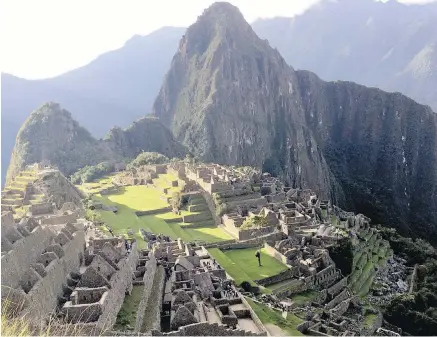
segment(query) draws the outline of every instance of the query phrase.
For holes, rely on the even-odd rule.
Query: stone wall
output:
[[[335,297],[329,302],[326,304],[326,308],[330,309],[333,308],[341,302],[345,300],[350,297],[349,294],[349,292],[347,288],[346,288],[342,291]]]
[[[232,240],[223,241],[216,243],[215,243],[204,245],[205,248],[219,248],[220,250],[224,250],[241,249],[258,247],[260,245],[256,243],[243,243],[235,242],[235,240],[230,239]]]
[[[346,278],[343,278],[338,282],[329,288],[327,290],[328,294],[332,297],[337,295],[341,290],[347,286],[348,278],[349,277],[344,277]]]
[[[333,314],[340,316],[342,316],[348,309],[349,308],[351,299],[349,298],[345,300],[344,300],[337,305],[332,309],[329,311]]]
[[[291,279],[297,276],[298,276],[298,268],[294,268],[292,269],[288,269],[283,271],[278,274],[258,280],[254,281],[258,284],[263,286],[267,286],[269,285],[278,283],[287,280]]]
[[[23,237],[12,244],[12,249],[2,256],[1,261],[1,287],[10,287],[15,288],[19,287],[20,280],[23,274],[30,268],[31,264],[35,263],[47,246],[49,246],[50,242],[56,235],[49,229],[38,226],[31,232],[29,236]],[[5,231],[2,227],[2,236]]]
[[[137,311],[137,317],[135,327],[135,331],[139,332],[143,325],[143,320],[145,315],[148,302],[151,292],[153,285],[153,283],[157,268],[157,262],[154,254],[149,254],[150,259],[146,263],[146,270],[143,278],[144,288],[142,298],[138,306]]]
[[[244,296],[241,296],[242,303],[243,303],[250,312],[251,319],[252,319],[260,331],[263,333],[267,332],[267,330],[255,312],[248,302]]]
[[[28,294],[30,306],[26,310],[26,319],[33,320],[38,320],[50,313],[56,308],[58,298],[57,297],[63,293],[63,285],[67,276],[71,272],[78,272],[79,270],[81,259],[80,254],[83,250],[85,243],[85,236],[83,231],[76,231],[73,235],[73,239],[65,244],[62,248],[64,254],[61,258],[53,260],[45,269],[46,275],[38,282],[34,285]]]
[[[186,223],[202,221],[211,219],[211,214],[210,216],[209,212],[201,212],[203,213],[193,214],[183,216],[183,221]]]
[[[187,325],[182,327],[180,327],[177,331],[173,331],[168,333],[163,333],[156,330],[151,331],[152,336],[267,336],[267,332],[255,333],[237,329],[234,330],[226,328],[225,326],[219,325],[217,323],[211,324],[205,322]]]
[[[239,230],[238,235],[238,239],[241,241],[252,239],[254,238],[254,237],[267,235],[274,232],[275,228],[276,227],[270,226],[272,227],[268,227],[257,229],[256,229]]]
[[[131,292],[133,287],[133,270],[132,266],[136,266],[138,259],[137,243],[135,242],[132,246],[132,250],[128,256],[124,258],[117,264],[118,270],[111,278],[110,283],[110,292],[109,290],[103,307],[103,311],[97,322],[97,326],[102,330],[107,330],[112,328],[116,321],[117,315],[123,304],[125,295]]]
[[[151,210],[145,211],[138,211],[134,213],[139,217],[142,216],[153,215],[157,214],[164,213],[171,211],[173,209],[169,206],[163,208]]]
[[[77,219],[79,215],[79,211],[75,211],[65,215],[56,215],[41,219],[40,221],[42,225],[57,225],[64,224],[68,222],[72,223],[76,222]]]
[[[33,216],[37,216],[37,215],[54,213],[55,209],[56,211],[56,206],[55,204],[50,202],[45,202],[47,203],[41,203],[33,204],[29,206],[29,211]]]
[[[273,247],[271,246],[266,242],[265,241],[264,246],[265,252],[270,256],[274,257],[276,259],[284,264],[287,264],[288,261],[286,256],[285,256],[278,251]]]
[[[411,277],[409,289],[409,293],[411,294],[415,289],[415,286],[417,274],[418,264],[415,264]]]

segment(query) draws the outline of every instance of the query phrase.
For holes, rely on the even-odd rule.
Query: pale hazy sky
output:
[[[215,0],[61,0],[0,0],[0,19],[1,46],[0,55],[0,68],[2,72],[7,72],[20,77],[31,79],[52,77],[84,65],[88,63],[104,52],[119,48],[134,34],[145,35],[163,26],[188,26],[196,21],[196,17]],[[319,0],[229,0],[240,9],[247,21],[252,22],[259,17],[292,16],[300,13]],[[425,2],[428,0],[400,0],[404,2],[415,3]]]

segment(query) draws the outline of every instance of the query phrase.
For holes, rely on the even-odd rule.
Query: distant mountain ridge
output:
[[[164,27],[146,36],[134,36],[120,49],[103,54],[88,65],[56,77],[42,80],[26,80],[7,74],[1,73],[2,94],[2,184],[4,179],[19,128],[33,111],[47,101],[59,102],[66,109],[73,112],[73,117],[96,137],[103,137],[112,126],[127,127],[135,120],[148,114],[176,49],[178,42],[186,28]]]
[[[399,91],[437,110],[437,77],[436,42],[437,3],[422,5],[405,5],[392,1],[385,3],[363,0],[350,1],[344,0],[334,2],[325,0],[311,8],[303,14],[294,18],[277,18],[255,21],[252,27],[261,38],[267,38],[272,46],[278,49],[289,65],[295,68],[313,71],[326,80],[350,80],[370,86],[375,86],[390,91]],[[134,36],[120,49],[103,54],[88,65],[51,79],[30,81],[1,73],[2,92],[2,183],[5,176],[17,133],[21,125],[32,111],[46,101],[55,101],[74,113],[74,118],[88,129],[94,137],[101,137],[113,126],[126,127],[133,121],[149,113],[185,28],[164,27],[146,36]]]
[[[389,91],[399,91],[420,103],[429,105],[437,113],[437,2],[417,5],[399,3],[395,1],[384,2],[369,0],[343,0],[333,1],[323,0],[300,15],[290,18],[276,18],[256,21],[251,25],[260,38],[268,39],[272,47],[277,48],[288,64],[297,69],[312,71],[325,80],[346,80]]]

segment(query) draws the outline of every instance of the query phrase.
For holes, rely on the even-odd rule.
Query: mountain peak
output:
[[[207,45],[214,41],[218,44],[222,41],[229,38],[236,39],[243,36],[247,38],[255,35],[250,25],[247,23],[239,9],[231,4],[226,2],[216,2],[208,8],[198,17],[197,21],[188,28],[187,31],[180,44],[181,49],[186,44],[188,51],[193,51],[200,54],[204,52]]]

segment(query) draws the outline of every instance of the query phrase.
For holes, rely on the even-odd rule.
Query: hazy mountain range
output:
[[[270,45],[277,48],[288,64],[297,69],[306,69],[314,72],[326,80],[349,80],[390,91],[400,91],[421,103],[428,104],[437,111],[437,3],[422,5],[406,5],[391,1],[386,3],[363,0],[341,1],[324,1],[314,6],[301,15],[293,18],[276,18],[256,21],[252,26],[256,33],[262,38],[268,39]],[[134,120],[148,114],[182,36],[186,28],[164,27],[146,36],[134,36],[120,49],[103,54],[86,66],[53,78],[41,80],[26,80],[2,73],[2,184],[4,179],[17,132],[31,111],[47,101],[58,101],[63,107],[73,112],[73,116],[96,137],[101,137],[114,125],[126,127]]]
[[[226,3],[215,3],[202,14],[194,24],[189,27],[179,42],[152,108],[152,117],[139,120],[127,129],[112,128],[105,140],[97,140],[74,120],[80,115],[73,110],[73,116],[55,103],[45,104],[31,114],[19,132],[8,173],[11,177],[25,164],[48,159],[66,174],[70,174],[80,166],[95,164],[104,160],[120,160],[133,157],[142,150],[160,152],[170,157],[183,155],[189,151],[203,160],[233,165],[255,165],[280,177],[291,186],[314,189],[322,198],[329,198],[342,207],[366,214],[375,221],[396,227],[406,234],[426,236],[429,240],[437,242],[437,116],[429,106],[420,104],[400,93],[391,93],[346,81],[325,82],[312,72],[294,70],[266,40],[260,39],[236,7]],[[93,117],[81,115],[88,123]],[[109,115],[103,118],[112,121]]]

